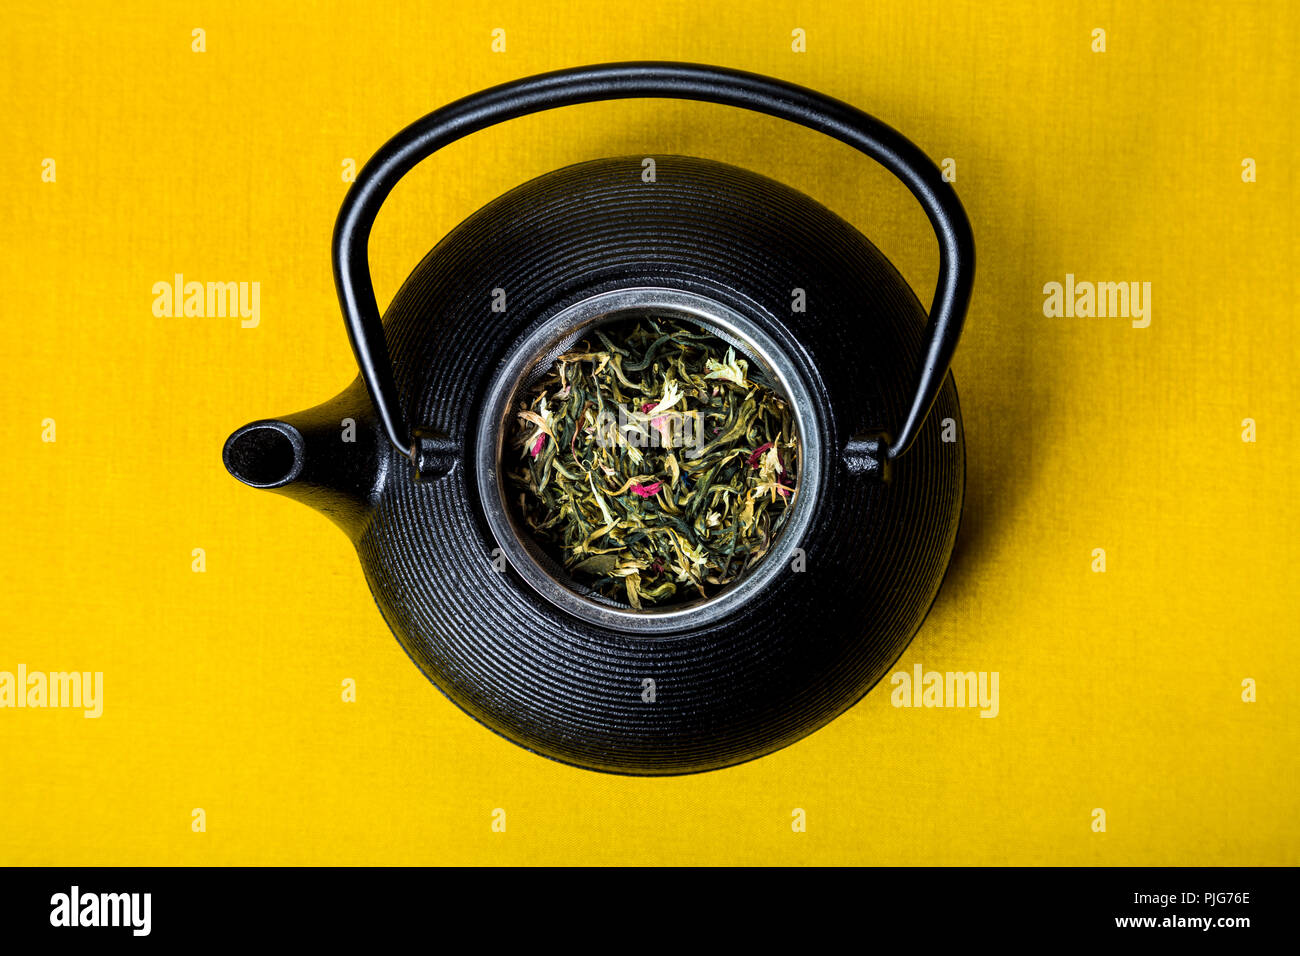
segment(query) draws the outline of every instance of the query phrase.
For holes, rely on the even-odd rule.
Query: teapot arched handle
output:
[[[895,438],[888,441],[887,459],[896,459],[910,448],[944,380],[962,329],[973,285],[974,241],[969,221],[955,193],[931,159],[893,128],[850,105],[803,87],[753,73],[704,65],[667,62],[626,62],[581,67],[546,73],[499,85],[456,101],[423,117],[394,136],[364,165],[343,201],[333,236],[333,260],[336,285],[349,336],[362,375],[390,441],[421,468],[422,459],[446,455],[446,441],[413,433],[402,410],[369,269],[368,242],[377,213],[396,183],[424,158],[464,136],[510,119],[563,106],[623,98],[677,98],[729,105],[775,116],[831,136],[870,156],[903,181],[925,210],[940,242],[940,268],[930,315],[927,344],[907,416]]]

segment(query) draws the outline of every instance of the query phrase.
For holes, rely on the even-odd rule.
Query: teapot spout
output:
[[[223,450],[223,462],[232,476],[251,487],[273,491],[301,501],[330,518],[355,540],[362,533],[387,473],[389,453],[363,385],[359,379],[342,394],[323,404],[296,414],[251,422],[229,435]]]

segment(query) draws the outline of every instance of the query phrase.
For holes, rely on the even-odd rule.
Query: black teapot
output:
[[[343,203],[333,239],[335,283],[361,375],[337,397],[304,413],[250,423],[232,434],[223,449],[227,470],[248,485],[295,497],[328,515],[352,539],[381,614],[414,662],[453,702],[494,731],[533,752],[579,767],[628,774],[677,774],[721,768],[770,753],[822,727],[865,695],[899,658],[934,602],[955,544],[966,473],[961,417],[949,368],[972,289],[974,254],[971,227],[951,187],[931,161],[897,132],[851,106],[801,87],[749,73],[691,64],[640,62],[567,69],[497,86],[435,111],[394,136],[362,169]],[[636,609],[593,593],[568,577],[532,542],[507,504],[500,466],[503,435],[523,384],[584,333],[606,322],[642,315],[678,318],[721,336],[777,381],[794,411],[802,447],[799,491],[780,539],[753,572],[713,597],[657,609]],[[652,184],[643,178],[643,156],[602,159],[562,168],[515,188],[467,218],[424,257],[380,319],[367,264],[368,235],[381,205],[399,179],[425,157],[463,136],[505,120],[556,107],[633,96],[683,98],[747,108],[819,130],[864,152],[898,176],[922,204],[940,240],[940,270],[931,316],[882,253],[842,218],[785,185],[736,167],[687,156],[658,156]]]

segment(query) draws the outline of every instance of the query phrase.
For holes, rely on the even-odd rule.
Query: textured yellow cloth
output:
[[[383,14],[356,3],[162,5],[23,5],[4,16],[3,255],[5,414],[0,420],[5,621],[0,633],[0,670],[103,672],[102,717],[54,708],[0,708],[0,863],[939,863],[1244,864],[1300,862],[1297,768],[1297,206],[1295,198],[1297,8],[1284,3],[1210,4],[707,3],[504,3],[404,3]],[[954,563],[935,610],[897,668],[999,673],[1000,710],[895,708],[886,682],[840,720],[786,751],[728,771],[662,781],[584,773],[528,754],[475,724],[427,684],[384,627],[344,536],[302,505],[236,484],[219,461],[224,437],[244,421],[305,408],[335,394],[354,374],[329,272],[328,243],[350,159],[360,164],[399,127],[446,101],[508,79],[568,65],[642,58],[697,60],[764,72],[823,90],[881,117],[951,167],[975,229],[980,267],[966,334],[955,362],[970,455],[967,512]],[[703,104],[635,101],[573,108],[516,121],[454,145],[407,177],[381,215],[371,246],[381,304],[435,241],[473,210],[516,184],[568,163],[606,155],[690,153],[742,165],[800,188],[852,221],[888,254],[927,304],[937,272],[937,247],[923,214],[900,184],[846,147],[776,120]],[[259,282],[258,320],[155,316],[153,286],[179,274],[196,281]],[[1146,318],[1045,315],[1045,285],[1070,282],[1150,283]]]

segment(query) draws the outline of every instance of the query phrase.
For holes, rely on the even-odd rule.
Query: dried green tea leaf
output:
[[[674,320],[649,318],[605,325],[562,356],[529,391],[517,412],[504,466],[526,526],[571,575],[603,595],[637,608],[711,596],[749,571],[769,551],[797,494],[799,451],[792,413],[787,402],[724,341],[698,327]]]

